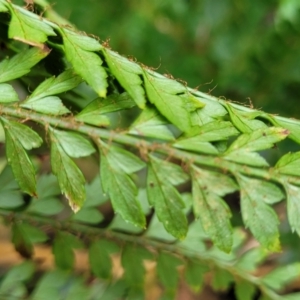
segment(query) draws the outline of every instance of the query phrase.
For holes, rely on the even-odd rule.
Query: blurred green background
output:
[[[193,0],[56,0],[52,7],[82,31],[99,36],[102,41],[109,41],[111,48],[122,54],[132,56],[139,62],[157,69],[160,73],[172,75],[176,78],[187,82],[190,87],[198,87],[201,91],[210,92],[214,95],[249,104],[251,100],[255,108],[261,108],[266,111],[300,119],[300,108],[298,104],[300,92],[300,0],[294,0]]]

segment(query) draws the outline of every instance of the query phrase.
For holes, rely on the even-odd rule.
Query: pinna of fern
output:
[[[52,172],[57,178],[60,190],[65,195],[74,213],[84,209],[86,198],[86,179],[73,159],[97,154],[99,158],[99,186],[109,198],[115,212],[122,218],[122,222],[135,226],[140,234],[148,235],[152,225],[147,221],[150,211],[145,206],[155,209],[151,220],[163,225],[169,239],[181,246],[188,240],[192,224],[198,224],[205,239],[210,239],[216,247],[227,254],[230,262],[235,249],[235,234],[230,221],[231,211],[223,197],[238,191],[243,222],[263,248],[274,253],[281,250],[278,226],[279,220],[272,205],[286,199],[288,220],[292,230],[300,234],[300,178],[299,174],[300,152],[287,153],[272,167],[260,152],[269,149],[287,137],[300,144],[300,122],[245,107],[228,101],[212,97],[153,71],[116,53],[93,38],[68,26],[62,26],[13,4],[9,1],[0,0],[1,26],[8,29],[8,37],[3,39],[6,49],[0,65],[0,83],[1,123],[4,131],[7,161],[21,190],[34,197],[39,196],[36,180],[36,171],[28,152],[46,143],[50,147]],[[128,125],[119,130],[112,123],[112,112],[123,112],[133,108],[139,111],[138,116]],[[28,74],[39,78],[38,83],[25,99],[20,99],[12,83],[14,79],[26,85],[28,81]],[[143,203],[138,196],[141,189],[137,184],[136,173],[147,172],[144,184],[147,204]],[[258,283],[250,277],[249,282],[259,286],[272,299],[281,299],[279,295],[272,296],[272,289],[266,288],[265,279]],[[44,140],[35,126],[33,130],[27,121],[39,124],[46,134]],[[188,194],[182,193],[179,186],[191,184]],[[95,99],[83,96],[83,91],[88,95],[95,95]],[[225,261],[221,268],[231,270]],[[50,67],[54,62],[58,65],[54,70]]]

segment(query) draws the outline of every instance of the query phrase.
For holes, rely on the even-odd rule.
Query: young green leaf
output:
[[[5,131],[6,145],[6,153],[8,162],[11,166],[15,177],[21,189],[25,192],[31,195],[36,195],[36,186],[35,171],[31,161],[28,156],[25,150],[31,150],[32,148],[36,148],[40,146],[42,142],[42,140],[37,133],[32,130],[27,126],[13,121],[10,121],[2,117],[1,116],[1,121],[3,125]]]
[[[145,163],[135,155],[128,151],[119,147],[111,146],[109,147],[105,146],[105,150],[103,151],[106,151],[105,155],[111,168],[115,170],[118,170],[127,174],[130,174],[138,171],[144,168],[145,167]]]
[[[56,95],[73,89],[78,86],[81,82],[81,78],[74,73],[74,70],[70,69],[66,71],[65,71],[58,76],[49,78],[42,82],[33,92],[28,98],[29,99],[25,102],[29,102],[49,96]]]
[[[81,135],[77,133],[73,132],[69,132],[60,130],[56,130],[52,128],[50,128],[52,137],[52,141],[59,143],[59,144],[63,149],[67,155],[75,158],[88,156],[95,152],[96,151],[91,142]]]
[[[178,247],[182,253],[187,253],[188,256],[196,250],[198,252],[204,252],[208,249],[206,249],[205,241],[209,239],[209,237],[205,232],[201,223],[199,220],[195,220],[190,224],[189,225],[188,232],[186,238],[182,241],[177,242]]]
[[[11,190],[1,190],[0,193],[0,208],[8,209],[12,209],[23,205],[24,204],[23,195],[19,192],[21,191]]]
[[[80,211],[72,216],[72,220],[84,223],[91,224],[97,224],[101,222],[104,218],[103,216],[98,209],[94,208],[82,208]]]
[[[84,108],[80,113],[75,116],[79,121],[82,121],[88,124],[99,126],[108,126],[110,123],[109,118],[102,114],[105,114],[117,111],[134,107],[136,104],[126,92],[121,94],[113,94],[104,99],[102,98],[98,98],[93,101]]]
[[[84,204],[84,208],[95,207],[97,207],[107,202],[109,199],[108,195],[105,195],[101,187],[101,185],[99,185],[100,180],[99,176],[96,176],[91,183],[87,184],[86,185],[86,200]]]
[[[65,270],[71,270],[73,267],[75,260],[73,249],[72,247],[69,243],[68,239],[65,238],[65,234],[58,233],[55,238],[54,241],[52,250],[55,260],[55,265],[59,268]]]
[[[156,73],[144,70],[144,78],[145,86],[148,98],[150,102],[154,104],[161,114],[169,120],[173,124],[177,127],[184,132],[189,131],[191,127],[191,123],[190,114],[186,106],[185,101],[182,96],[187,93],[187,89],[179,83],[177,81],[169,79],[163,76]]]
[[[52,198],[32,199],[30,204],[27,209],[28,212],[33,213],[44,216],[50,216],[58,214],[64,209],[64,206],[59,199],[50,197]]]
[[[192,151],[200,153],[204,153],[208,154],[217,155],[218,153],[218,151],[211,143],[207,142],[203,142],[198,139],[198,137],[192,137],[194,138],[182,139],[178,140],[177,142],[173,144],[174,147],[185,150]]]
[[[61,190],[66,196],[73,211],[77,212],[82,206],[85,200],[85,190],[84,185],[86,180],[77,166],[74,162],[67,154],[59,143],[57,143],[57,139],[51,133],[51,164],[53,173],[57,176],[59,184]]]
[[[12,242],[17,252],[21,254],[21,256],[28,258],[32,258],[31,257],[33,253],[33,246],[32,242],[28,236],[23,230],[22,224],[14,223],[11,228],[12,234]]]
[[[61,28],[61,31],[63,38],[65,53],[67,58],[71,63],[76,73],[82,77],[96,92],[100,97],[106,97],[106,88],[108,85],[106,79],[107,75],[104,68],[102,66],[102,61],[99,55],[93,52],[103,49],[100,43],[94,39],[85,35],[79,34],[70,30]]]
[[[277,116],[276,117],[269,114],[264,113],[263,112],[261,116],[265,118],[276,127],[281,127],[287,129],[289,132],[290,130],[289,138],[293,140],[297,143],[299,144],[300,142],[300,130],[299,123],[295,123],[295,120],[291,120]]]
[[[146,270],[143,263],[145,259],[151,259],[152,257],[150,252],[144,248],[129,244],[127,244],[125,248],[122,252],[121,263],[122,261],[122,266],[124,270],[124,279],[128,284],[131,289],[143,291],[144,287],[144,283]]]
[[[9,38],[12,38],[31,45],[43,48],[43,43],[47,41],[48,36],[54,36],[56,35],[51,26],[47,24],[44,20],[35,14],[32,13],[16,6],[14,6],[8,1],[8,7],[10,11],[11,15],[11,20],[9,26],[8,34]]]
[[[288,284],[299,278],[300,274],[300,263],[295,263],[280,267],[279,267],[269,273],[263,277],[262,282],[271,288],[277,291],[281,290]]]
[[[280,158],[280,160],[276,163],[275,168],[279,173],[295,176],[299,176],[300,162],[300,152],[296,152],[294,153],[288,153]]]
[[[177,268],[178,266],[182,265],[182,261],[178,258],[172,255],[162,252],[158,255],[157,262],[157,275],[160,281],[165,288],[165,293],[170,296],[173,296],[173,299],[175,299],[176,294],[178,286],[179,276]]]
[[[36,286],[31,296],[31,300],[41,300],[39,299],[48,300],[64,298],[65,296],[66,287],[70,281],[70,277],[69,272],[68,272],[61,270],[56,270],[54,271],[50,271],[45,273],[39,281]]]
[[[227,112],[223,105],[219,103],[216,99],[198,91],[192,90],[189,91],[200,101],[206,106],[202,107],[204,108],[198,109],[194,112],[191,113],[191,120],[192,126],[201,126],[207,123],[213,122],[214,121],[227,114]]]
[[[33,100],[29,99],[24,102],[21,103],[20,106],[31,110],[46,114],[57,115],[61,115],[66,114],[70,112],[63,104],[60,98],[59,98],[55,96],[47,96],[49,97],[39,98],[34,98]]]
[[[104,54],[108,65],[112,73],[117,79],[121,85],[128,93],[139,107],[144,110],[146,104],[145,93],[144,89],[142,86],[142,79],[141,79],[143,72],[142,68],[136,63],[134,63],[127,59],[108,49],[103,49]]]
[[[234,136],[238,134],[240,134],[239,133],[232,123],[227,121],[223,121],[217,120],[219,121],[213,121],[205,124],[199,127],[200,126],[194,126],[191,131],[185,134],[184,137],[185,140],[189,139],[193,142],[193,138],[199,141],[204,142],[212,142],[216,141],[227,140],[230,136]]]
[[[22,232],[22,235],[27,239],[33,244],[38,243],[42,243],[49,239],[48,238],[46,234],[40,229],[29,224],[25,223],[21,224],[19,224],[19,230],[23,231]]]
[[[49,49],[30,48],[16,55],[9,59],[5,59],[0,62],[0,83],[9,81],[20,77],[28,73],[32,67],[36,65],[37,63],[48,55],[50,51]]]
[[[284,182],[284,186],[287,196],[287,211],[289,223],[291,228],[294,233],[295,230],[299,236],[300,234],[300,217],[299,219],[300,211],[300,200],[299,202],[300,187],[295,185],[290,184],[286,182],[285,184]]]
[[[250,272],[254,272],[256,269],[258,264],[259,264],[265,259],[267,255],[267,251],[261,247],[257,247],[249,250],[242,255],[238,260],[235,265],[235,267],[244,271]]]
[[[289,133],[287,130],[281,128],[271,127],[266,129],[259,129],[250,133],[246,133],[242,135],[236,140],[232,143],[228,149],[224,154],[225,159],[239,163],[262,167],[263,166],[268,166],[268,164],[264,158],[254,151],[264,150],[272,147],[275,143],[280,141],[287,137]]]
[[[150,165],[148,166],[147,185],[147,192],[150,205],[154,206],[158,219],[162,222],[166,230],[175,237],[181,240],[185,237],[188,229],[186,216],[183,211],[184,203],[179,192],[171,184],[178,184],[186,180],[185,174],[181,169],[182,175],[179,170],[179,167],[170,163],[166,163],[153,157],[150,157]],[[176,172],[166,172],[166,171],[176,170]]]
[[[209,267],[207,265],[196,260],[188,260],[188,261],[185,267],[185,278],[187,283],[191,288],[194,292],[199,293],[199,292],[204,284],[204,274],[208,272],[209,271]]]
[[[271,207],[265,203],[264,199],[266,196],[270,198],[269,202],[273,201],[272,197],[275,197],[275,203],[278,199],[278,196],[272,193],[272,186],[269,186],[259,183],[259,180],[250,178],[240,175],[236,176],[241,189],[241,209],[243,220],[246,226],[249,227],[255,238],[260,242],[262,246],[271,251],[275,252],[280,251],[279,233],[278,228],[279,221],[277,215]],[[268,194],[269,190],[271,194]]]
[[[179,185],[184,183],[188,181],[190,179],[189,178],[188,174],[183,171],[182,167],[173,163],[171,163],[166,160],[159,159],[152,155],[150,156],[151,160],[151,164],[155,167],[154,168],[162,182],[173,185]]]
[[[8,84],[0,84],[0,103],[6,103],[15,102],[19,101],[19,100],[18,96],[16,92],[12,86]]]
[[[145,227],[145,218],[141,208],[140,204],[136,198],[137,194],[137,189],[131,178],[120,168],[112,163],[111,157],[107,157],[103,150],[101,152],[100,175],[104,192],[108,192],[115,212],[120,214],[125,221],[131,223],[136,226],[143,228]]]
[[[235,285],[235,295],[237,299],[238,300],[253,300],[256,293],[256,286],[253,284],[249,282],[245,281],[237,281]]]
[[[234,108],[231,104],[227,102],[225,106],[229,113],[231,121],[235,125],[237,129],[243,133],[250,133],[256,130],[261,129],[267,128],[267,125],[261,121],[252,119],[254,118],[258,115],[260,115],[260,111],[255,114],[243,113]]]
[[[25,261],[9,269],[6,273],[4,279],[1,280],[1,285],[0,294],[5,295],[4,290],[8,288],[8,287],[12,288],[16,283],[20,282],[24,282],[30,279],[34,274],[35,268],[35,264],[31,261]]]
[[[61,195],[61,192],[58,184],[57,177],[50,173],[48,174],[43,174],[40,176],[39,177],[37,183],[37,192],[39,199],[43,199],[56,196]]]
[[[236,186],[231,179],[221,174],[202,170],[194,166],[192,168],[192,179],[193,201],[194,213],[196,218],[200,218],[204,231],[208,234],[215,244],[217,246],[222,250],[228,253],[231,251],[233,243],[231,225],[229,219],[231,216],[230,210],[220,196],[222,196],[235,190]]]
[[[17,183],[13,174],[12,169],[9,165],[6,165],[4,169],[1,171],[0,176],[0,190],[3,191],[18,190],[19,188],[18,184]]]
[[[160,139],[168,141],[174,140],[174,136],[170,129],[166,126],[169,122],[153,107],[147,106],[146,107],[139,116],[130,127],[129,132],[130,134],[148,137]]]
[[[7,5],[6,7],[6,3],[1,3],[0,1],[0,12],[7,12],[8,10]]]
[[[73,70],[69,70],[64,72],[57,77],[53,77],[48,79],[41,83],[29,97],[19,105],[22,107],[48,114],[63,115],[61,114],[69,113],[69,110],[63,105],[61,101],[58,97],[52,96],[67,91],[76,87],[81,81],[80,77],[74,74]]]
[[[102,240],[97,241],[93,242],[89,248],[89,260],[91,268],[92,271],[94,275],[100,278],[109,279],[111,278],[112,262],[111,258],[111,254],[115,253],[119,251],[119,247],[114,243],[110,241],[102,239]]]
[[[234,280],[232,275],[226,269],[216,268],[214,271],[212,282],[212,286],[214,290],[219,291],[224,291],[228,289],[230,285]]]

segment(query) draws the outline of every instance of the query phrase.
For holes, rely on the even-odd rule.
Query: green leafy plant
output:
[[[263,276],[255,276],[256,267],[272,253],[281,251],[278,217],[273,205],[286,200],[287,218],[292,231],[300,235],[300,177],[299,172],[300,152],[291,152],[284,155],[272,166],[262,153],[288,138],[299,144],[300,121],[276,116],[207,95],[171,78],[158,74],[150,68],[137,63],[114,52],[95,38],[60,23],[60,19],[49,9],[45,18],[4,0],[0,0],[0,21],[2,50],[0,66],[0,116],[6,152],[0,177],[0,215],[12,231],[12,241],[16,249],[27,261],[11,269],[1,282],[0,293],[12,298],[49,299],[99,299],[100,294],[104,299],[126,297],[142,300],[144,296],[145,260],[156,261],[157,279],[164,288],[164,299],[175,299],[178,283],[181,275],[193,291],[199,291],[203,285],[205,273],[212,273],[211,287],[216,290],[227,290],[233,283],[237,299],[253,299],[258,292],[261,299],[298,299],[299,293],[282,294],[283,288],[300,275],[299,262],[277,268]],[[57,270],[44,273],[32,291],[27,288],[37,267],[31,260],[35,243],[51,243]],[[82,277],[68,273],[74,266],[74,251],[78,248],[88,249],[91,275],[104,280],[87,285]],[[239,192],[242,227],[231,226],[231,209],[226,196]],[[91,159],[93,166],[98,163],[97,173],[92,180],[86,180],[87,175],[79,166],[83,159]],[[117,280],[112,276],[112,256],[117,253],[121,258],[124,275]],[[260,246],[245,250],[246,232],[250,232]],[[116,214],[109,222],[100,208],[110,204]],[[44,158],[50,162],[52,174],[44,171]],[[30,91],[21,99],[18,94],[25,87]],[[37,9],[45,5],[45,1],[36,1]],[[67,210],[62,194],[73,211]],[[51,234],[42,229],[51,227]],[[180,265],[184,271],[177,271]]]

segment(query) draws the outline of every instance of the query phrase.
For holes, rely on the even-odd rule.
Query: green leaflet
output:
[[[182,184],[189,180],[189,177],[183,170],[180,166],[169,162],[167,160],[163,160],[159,159],[154,156],[150,155],[151,161],[151,163],[158,174],[158,175],[162,182],[166,183],[164,184],[178,185]]]
[[[0,84],[0,103],[6,103],[15,102],[19,101],[19,100],[18,96],[16,92],[12,86],[8,84]]]
[[[23,197],[19,190],[0,190],[0,208],[7,209],[11,209],[19,207],[23,205],[24,203]]]
[[[194,112],[191,113],[191,118],[192,126],[201,126],[207,123],[213,122],[214,121],[222,117],[227,114],[227,112],[223,105],[216,100],[217,99],[195,90],[189,89],[190,92],[200,101],[206,106],[202,107],[204,108],[198,109]]]
[[[50,133],[51,141],[51,164],[53,173],[57,176],[59,185],[61,190],[65,195],[69,202],[69,204],[73,211],[76,212],[81,208],[86,198],[84,185],[85,183],[85,179],[80,170],[71,158],[67,154],[59,142],[60,142],[55,135],[55,133]]]
[[[260,112],[250,113],[241,112],[234,108],[233,107],[230,103],[226,103],[225,106],[229,113],[231,121],[235,125],[237,129],[243,133],[250,133],[256,130],[264,128],[267,128],[267,125],[261,121],[253,119],[257,116],[260,115]]]
[[[255,271],[257,267],[257,265],[261,263],[266,257],[267,255],[267,251],[261,247],[256,247],[258,248],[253,248],[249,250],[240,257],[239,258],[235,265],[235,267],[244,271],[251,272]]]
[[[112,73],[117,79],[121,85],[128,93],[139,107],[139,108],[144,109],[146,104],[145,92],[142,86],[141,86],[143,82],[141,78],[143,73],[142,68],[138,64],[134,63],[112,51],[107,49],[103,49],[104,54],[108,65]]]
[[[112,146],[108,147],[103,151],[107,151],[105,154],[112,169],[117,170],[118,170],[127,174],[130,174],[138,171],[144,168],[146,164],[137,157],[130,152],[119,147]]]
[[[109,279],[111,278],[112,262],[111,258],[111,254],[115,253],[119,251],[119,247],[114,243],[110,241],[102,239],[94,242],[90,245],[89,250],[89,260],[92,273],[96,276],[100,278]]]
[[[110,123],[109,118],[102,114],[105,114],[125,109],[134,107],[135,103],[130,96],[126,92],[121,94],[113,94],[104,99],[102,98],[98,98],[93,101],[84,108],[80,113],[75,116],[77,120],[85,122],[85,123],[97,126],[108,126]]]
[[[76,237],[75,236],[68,233],[62,232],[57,232],[54,241],[52,251],[55,259],[55,263],[57,267],[63,270],[71,270],[73,267],[75,260],[74,252],[73,249],[76,248],[82,248],[82,242]]]
[[[235,295],[237,299],[238,300],[253,300],[256,293],[256,289],[255,285],[246,281],[237,281],[235,285]]]
[[[53,115],[61,115],[66,114],[70,112],[63,104],[60,98],[59,98],[55,96],[49,96],[47,97],[42,98],[38,99],[36,98],[33,100],[29,99],[24,102],[23,101],[20,105],[21,107],[36,111],[41,113]]]
[[[187,255],[188,255],[193,252],[197,249],[196,251],[201,252],[203,252],[207,250],[206,248],[205,241],[209,238],[207,234],[205,232],[199,220],[194,220],[193,222],[189,224],[188,232],[186,238],[182,241],[177,242],[178,247],[179,247],[181,252],[183,253],[187,253]]]
[[[204,153],[209,154],[216,155],[219,153],[218,151],[211,143],[207,142],[203,142],[198,139],[198,137],[194,137],[196,138],[181,139],[177,142],[172,145],[177,148],[200,153]]]
[[[176,81],[167,78],[159,74],[145,70],[144,71],[144,79],[146,91],[149,101],[154,104],[161,114],[169,120],[173,124],[177,126],[181,131],[186,132],[190,130],[191,124],[190,114],[187,106],[185,102],[184,96],[188,93],[186,88]]]
[[[5,295],[5,299],[10,300],[24,298],[28,297],[28,293],[24,283],[30,279],[31,279],[34,274],[35,270],[35,265],[32,261],[26,260],[28,261],[22,262],[22,263],[12,267],[8,270],[1,281],[0,288],[0,295]]]
[[[192,172],[193,205],[195,217],[200,219],[204,230],[209,236],[218,248],[228,253],[231,251],[233,243],[231,225],[229,219],[231,216],[230,210],[226,204],[220,196],[223,196],[236,190],[236,186],[230,178],[219,173],[205,171],[193,166],[191,171]]]
[[[56,270],[54,271],[46,272],[42,277],[39,282],[35,289],[31,298],[31,300],[40,300],[41,298],[44,300],[58,299],[66,296],[66,290],[65,288],[70,280],[71,279],[69,273],[65,271],[61,270]]]
[[[300,124],[294,120],[291,119],[291,120],[277,116],[275,117],[269,114],[263,113],[261,113],[261,116],[265,118],[275,126],[284,128],[290,131],[289,138],[293,140],[297,143],[299,144],[300,142]]]
[[[7,12],[8,10],[8,9],[5,3],[1,3],[0,1],[0,12]]]
[[[20,106],[26,108],[40,112],[44,113],[49,114],[61,115],[70,112],[62,103],[58,97],[51,96],[54,95],[59,94],[67,91],[73,89],[78,86],[81,81],[80,77],[74,74],[72,70],[69,70],[62,73],[57,77],[53,77],[48,79],[41,83],[27,99],[20,104]]]
[[[58,130],[56,130],[50,127],[51,132],[52,136],[52,142],[58,142],[63,149],[67,155],[75,158],[88,156],[95,152],[96,151],[91,142],[83,136],[80,134],[73,132]]]
[[[15,223],[12,227],[12,243],[13,243],[16,250],[17,251],[23,256],[29,258],[32,256],[33,252],[33,245],[34,243],[38,243],[45,242],[48,238],[44,232],[37,228],[25,223]]]
[[[129,222],[136,226],[143,228],[145,227],[145,218],[139,202],[136,197],[137,195],[137,189],[134,183],[128,174],[130,174],[139,170],[144,167],[144,163],[135,156],[129,152],[120,148],[114,147],[109,147],[100,141],[99,148],[101,154],[100,167],[100,174],[103,190],[104,192],[108,192],[115,212],[119,213],[126,222]]]
[[[24,257],[30,258],[32,256],[33,252],[33,245],[28,236],[23,232],[22,228],[22,224],[13,223],[11,230],[11,235],[13,245],[14,243],[15,250],[19,253]]]
[[[157,260],[157,275],[160,280],[160,281],[165,288],[165,292],[169,297],[172,296],[174,297],[171,299],[175,299],[176,294],[178,286],[179,277],[178,270],[177,271],[178,266],[182,265],[182,261],[178,258],[174,256],[167,253],[161,252],[158,257]]]
[[[281,290],[288,284],[299,278],[300,274],[300,263],[295,263],[280,267],[279,267],[269,273],[263,277],[262,282],[271,288],[277,291]]]
[[[47,41],[48,36],[54,36],[56,35],[51,26],[47,24],[44,20],[35,14],[21,8],[14,6],[8,2],[8,7],[10,11],[11,15],[11,19],[8,32],[9,38],[12,38],[28,44],[42,48],[44,47],[43,43]]]
[[[102,214],[100,213],[98,209],[94,208],[82,208],[79,212],[72,216],[72,220],[88,224],[97,224],[101,222],[104,218]]]
[[[225,159],[239,163],[262,167],[264,166],[268,166],[268,164],[264,158],[254,151],[264,150],[272,147],[274,143],[278,142],[282,140],[288,136],[289,132],[285,129],[274,127],[263,129],[259,129],[250,133],[245,133],[240,136],[232,143],[228,149],[224,154]]]
[[[33,66],[34,66],[41,60],[49,54],[49,49],[30,48],[30,49],[23,51],[9,59],[5,59],[0,62],[0,83],[9,81],[20,77],[28,73]]]
[[[33,101],[36,99],[38,99],[53,95],[56,95],[67,91],[73,89],[78,86],[81,82],[82,81],[80,77],[76,75],[72,69],[65,71],[58,76],[56,77],[51,77],[44,81],[35,89],[31,95],[30,95],[28,100]]]
[[[158,159],[150,155],[150,165],[148,166],[147,185],[147,192],[150,205],[154,206],[158,219],[162,222],[166,230],[175,237],[181,240],[186,236],[188,227],[186,217],[183,211],[184,203],[178,191],[172,186],[185,182],[188,178],[179,166]]]
[[[174,136],[170,129],[166,126],[169,122],[161,115],[159,113],[154,107],[146,106],[146,107],[139,116],[133,123],[130,127],[129,132],[130,134],[148,137],[170,141],[174,140]]]
[[[278,228],[279,221],[277,215],[271,207],[265,203],[265,197],[269,198],[266,202],[270,203],[275,202],[282,198],[283,195],[278,196],[272,191],[273,185],[268,186],[256,179],[248,178],[239,174],[237,177],[241,190],[241,209],[243,220],[246,226],[249,227],[255,238],[260,242],[262,246],[271,251],[276,252],[280,251],[279,233]],[[272,199],[273,196],[275,200]]]
[[[205,124],[199,127],[200,126],[194,126],[191,131],[184,135],[184,137],[186,140],[194,138],[202,142],[211,142],[216,141],[227,140],[230,136],[234,136],[240,133],[238,131],[231,122],[218,120],[217,121],[213,121]]]
[[[188,261],[185,267],[185,278],[188,284],[194,292],[199,293],[199,292],[204,284],[204,274],[208,272],[209,271],[209,267],[205,264],[195,260],[188,260]]]
[[[297,152],[293,153],[288,153],[280,158],[280,160],[276,163],[275,168],[279,173],[289,175],[295,176],[299,176],[300,164],[300,152]]]
[[[28,212],[44,216],[51,216],[59,214],[64,208],[64,206],[61,201],[57,198],[53,197],[50,197],[46,198],[32,199],[30,204],[28,208],[27,209]]]
[[[294,233],[295,230],[299,236],[300,234],[300,217],[299,219],[300,211],[300,200],[299,202],[300,187],[285,182],[284,185],[285,190],[287,195],[287,211],[289,223],[291,228]]]
[[[193,127],[192,130],[185,135],[172,146],[183,149],[202,153],[213,154],[218,154],[218,150],[209,142],[225,140],[229,137],[238,134],[238,132],[232,124],[231,122],[219,121],[214,121],[204,125],[200,127],[196,126]]]
[[[32,130],[27,126],[13,121],[10,121],[2,117],[1,116],[1,121],[3,125],[5,131],[6,145],[6,153],[8,162],[11,166],[15,177],[21,189],[25,192],[31,195],[36,195],[36,186],[35,171],[31,161],[28,156],[25,150],[30,150],[38,147],[42,144],[42,140],[37,133]]]
[[[122,251],[122,255],[121,260],[124,271],[124,279],[128,284],[131,290],[135,290],[140,291],[143,295],[145,275],[146,271],[143,262],[147,259],[151,259],[153,255],[145,248],[140,247],[132,244],[127,244],[126,247]]]
[[[94,39],[85,35],[81,35],[75,32],[65,29],[61,29],[61,33],[63,38],[65,53],[67,58],[71,63],[74,69],[95,91],[100,97],[105,97],[107,84],[106,78],[107,76],[106,72],[102,66],[102,61],[99,55],[93,52],[103,49],[100,43]]]
[[[232,274],[230,273],[225,269],[216,268],[214,271],[212,282],[212,286],[214,290],[219,291],[226,291],[232,283],[234,280]]]

